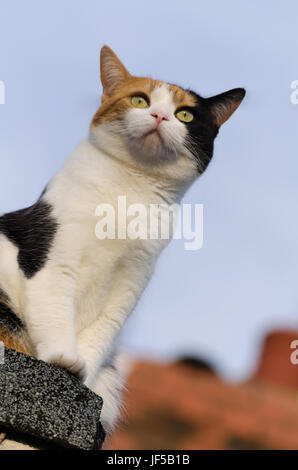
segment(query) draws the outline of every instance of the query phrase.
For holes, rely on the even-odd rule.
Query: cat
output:
[[[118,195],[125,195],[128,204],[139,203],[146,205],[179,203],[185,192],[206,169],[212,157],[214,140],[220,127],[238,107],[245,95],[245,89],[237,88],[210,98],[204,98],[190,90],[158,80],[136,77],[130,74],[110,47],[103,46],[100,57],[101,82],[103,89],[101,104],[91,123],[88,138],[77,147],[61,169],[49,183],[37,202],[29,208],[2,215],[0,221],[0,339],[6,346],[65,368],[78,376],[89,387],[103,398],[102,423],[107,433],[113,430],[120,414],[123,380],[117,365],[117,357],[114,346],[118,331],[134,308],[153,271],[158,256],[169,240],[159,239],[150,240],[132,239],[99,240],[95,235],[95,210],[99,203],[108,203],[116,207]]]

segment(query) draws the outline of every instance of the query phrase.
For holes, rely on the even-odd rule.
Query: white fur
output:
[[[95,210],[99,203],[110,203],[116,208],[118,195],[127,196],[127,204],[140,203],[147,205],[179,202],[183,194],[198,175],[195,163],[183,145],[185,128],[174,115],[175,108],[171,93],[166,85],[152,92],[150,109],[133,109],[128,112],[123,122],[104,124],[91,129],[89,139],[81,143],[49,185],[44,198],[53,207],[53,215],[60,224],[45,266],[30,279],[26,279],[17,264],[17,249],[4,236],[0,236],[0,253],[1,259],[0,284],[10,296],[18,314],[25,323],[38,358],[66,367],[84,377],[85,383],[104,398],[104,405],[102,417],[107,430],[111,430],[118,416],[122,380],[110,355],[118,332],[127,317],[132,311],[151,276],[157,257],[166,244],[167,240],[98,240],[95,235],[96,218]],[[155,125],[155,119],[150,115],[157,111],[166,112],[169,120],[161,123],[160,130],[163,142],[155,135],[143,138]]]

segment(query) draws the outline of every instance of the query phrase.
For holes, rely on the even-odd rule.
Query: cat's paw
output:
[[[77,354],[70,353],[62,351],[58,351],[48,355],[43,355],[43,357],[39,357],[39,359],[43,360],[48,363],[64,368],[68,370],[73,374],[77,376],[80,380],[85,381],[87,374],[87,370],[85,361],[82,357]]]

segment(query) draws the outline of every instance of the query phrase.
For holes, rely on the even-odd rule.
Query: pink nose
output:
[[[158,125],[163,121],[167,121],[169,120],[166,114],[164,113],[152,113],[151,116],[155,118],[156,118],[157,122],[157,126]]]

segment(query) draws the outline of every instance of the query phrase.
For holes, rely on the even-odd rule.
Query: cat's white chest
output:
[[[76,330],[81,331],[102,314],[110,296],[117,298],[117,289],[124,279],[131,282],[132,290],[149,277],[148,273],[159,253],[169,240],[150,240],[150,206],[164,203],[168,195],[160,185],[157,189],[149,179],[129,171],[117,162],[96,150],[87,141],[79,146],[46,195],[54,208],[55,214],[64,228],[64,232],[58,236],[52,257],[59,257],[58,253],[67,252],[70,245],[73,253],[78,253],[79,264],[74,270],[76,279],[75,298]],[[108,222],[112,228],[112,232],[104,239],[98,238],[97,225],[100,220],[99,213],[102,206],[106,207],[110,215]],[[138,216],[139,221],[143,228],[143,235],[148,234],[143,238],[134,238],[129,228],[134,216]],[[67,232],[67,226],[74,226],[77,233]],[[140,212],[134,213],[137,208],[142,208]],[[54,203],[59,199],[59,204]],[[67,193],[67,197],[62,196]]]

